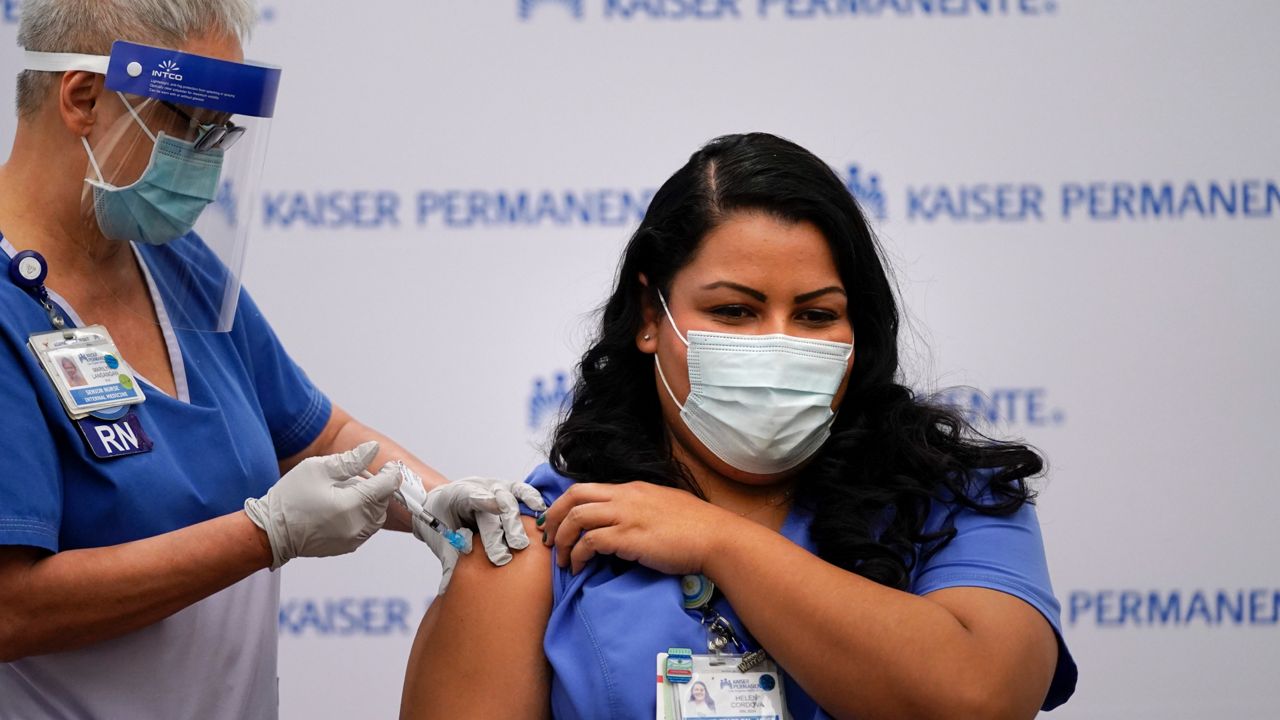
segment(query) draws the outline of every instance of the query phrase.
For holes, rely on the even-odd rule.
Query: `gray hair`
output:
[[[17,38],[19,46],[32,51],[81,53],[107,55],[114,41],[123,40],[175,48],[190,38],[208,34],[222,34],[236,37],[242,42],[248,38],[257,17],[255,0],[24,0]],[[18,76],[16,105],[19,116],[28,116],[37,110],[60,73],[23,70]]]

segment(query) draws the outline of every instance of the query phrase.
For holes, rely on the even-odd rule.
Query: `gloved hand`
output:
[[[512,560],[511,549],[519,550],[529,546],[529,540],[520,519],[518,500],[537,513],[548,509],[537,490],[523,481],[510,482],[476,477],[470,477],[449,482],[431,491],[423,504],[426,511],[451,528],[456,528],[469,542],[472,536],[467,526],[476,527],[490,561],[499,567]],[[442,576],[439,592],[445,591],[459,556],[459,552],[416,515],[413,522],[415,536],[426,543],[442,563]]]
[[[261,498],[247,498],[244,509],[249,518],[267,534],[273,553],[273,571],[294,557],[319,557],[351,553],[380,528],[385,521],[388,503],[400,480],[400,465],[388,462],[376,475],[366,479],[359,476],[377,454],[379,447],[377,441],[370,441],[341,454],[308,458],[289,471]]]

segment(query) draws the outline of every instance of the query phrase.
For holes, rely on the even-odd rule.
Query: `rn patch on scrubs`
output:
[[[100,459],[112,459],[151,451],[155,445],[143,429],[137,412],[130,410],[120,419],[103,419],[95,417],[88,417],[75,421],[81,433],[93,454]]]

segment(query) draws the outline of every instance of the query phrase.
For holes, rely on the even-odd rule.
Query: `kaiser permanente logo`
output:
[[[1189,627],[1273,627],[1280,623],[1280,588],[1255,587],[1251,588],[1217,588],[1140,590],[1136,589],[1096,589],[1072,591],[1065,605],[1067,624],[1071,626],[1088,625],[1100,628]]]
[[[993,387],[985,391],[966,387],[950,388],[939,392],[935,399],[942,404],[955,408],[971,423],[977,426],[995,426],[1028,428],[1061,426],[1066,422],[1066,413],[1050,401],[1047,389],[1040,387],[1009,387]]]
[[[938,402],[956,408],[974,425],[1028,428],[1061,426],[1066,422],[1065,412],[1053,404],[1046,389],[1039,387],[997,387],[984,391],[966,387],[948,389],[939,393],[935,398]],[[532,378],[526,408],[526,423],[529,430],[542,430],[559,418],[572,402],[572,378],[567,370],[556,370],[545,375]]]
[[[233,182],[227,178],[220,182],[212,205],[213,209],[219,213],[228,226],[235,227],[239,222],[239,206]]]
[[[408,635],[412,633],[433,598],[424,601],[401,597],[304,597],[281,600],[278,618],[279,632],[284,636],[311,636],[330,637]]]
[[[559,418],[564,411],[568,409],[572,401],[572,390],[568,371],[558,370],[547,376],[541,376],[533,378],[527,405],[527,425],[529,430],[539,430],[549,426],[551,422]]]
[[[1063,181],[1057,184],[1010,181],[893,184],[876,171],[855,162],[838,169],[846,186],[869,217],[877,221],[919,224],[1035,224],[1053,222],[1173,222],[1187,220],[1237,220],[1268,219],[1280,216],[1280,181],[1270,178]],[[390,230],[408,227],[459,230],[478,229],[578,227],[628,228],[639,224],[655,192],[655,188],[590,187],[578,189],[550,188],[446,188],[405,191],[386,189],[340,189],[266,192],[263,198],[263,224],[270,229]]]
[[[591,0],[516,0],[517,17],[523,21],[555,17],[582,20],[592,18],[621,21],[739,20],[750,19],[809,20],[896,17],[976,17],[1043,16],[1057,13],[1060,0]]]
[[[583,0],[518,0],[518,14],[521,20],[527,20],[531,18],[538,7],[544,5],[557,5],[575,19],[583,19]]]
[[[304,192],[267,192],[264,197],[263,223],[269,228],[292,229],[389,229],[405,227],[460,229],[554,227],[616,227],[635,226],[643,217],[656,189],[590,188],[581,190],[565,189],[450,189],[422,190],[407,193],[391,190],[335,190]]]
[[[908,183],[892,193],[882,184],[880,175],[857,164],[848,164],[843,170],[845,184],[868,215],[879,220],[904,220],[910,223],[1038,223],[1050,220],[1107,222],[1239,218],[1263,219],[1280,216],[1280,182],[1273,178],[1129,180],[1064,181],[1055,185],[1013,181],[987,181],[952,183]]]

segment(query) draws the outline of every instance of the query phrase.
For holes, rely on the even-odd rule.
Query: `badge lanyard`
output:
[[[740,718],[754,720],[789,720],[780,672],[763,649],[749,650],[726,617],[713,607],[718,594],[713,583],[703,575],[683,576],[681,583],[683,608],[698,617],[707,634],[707,654],[694,653],[692,649],[673,647],[658,655],[657,671],[656,719],[661,720],[681,720],[692,717]]]
[[[48,314],[51,323],[56,330],[65,330],[66,322],[54,306],[44,285],[48,270],[48,266],[42,255],[34,250],[26,250],[17,253],[11,261],[9,267],[10,278],[14,283],[34,296]]]
[[[714,584],[705,575],[685,575],[682,580],[683,605],[686,610],[698,613],[708,635],[707,647],[709,652],[719,655],[729,652],[741,654],[742,658],[737,667],[739,672],[746,672],[758,666],[768,658],[763,648],[748,652],[746,644],[738,637],[730,621],[715,609],[713,603],[718,594]]]
[[[131,407],[146,400],[133,372],[123,360],[105,327],[98,325],[73,329],[54,305],[44,284],[48,271],[48,264],[37,251],[26,250],[15,254],[9,265],[9,276],[14,283],[30,293],[44,309],[54,330],[30,334],[28,343],[53,385],[70,419],[74,421],[94,456],[105,460],[148,452],[155,446],[143,429],[139,417]]]

